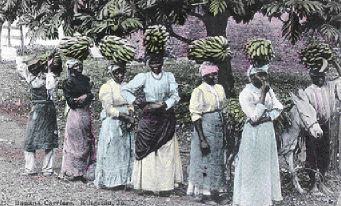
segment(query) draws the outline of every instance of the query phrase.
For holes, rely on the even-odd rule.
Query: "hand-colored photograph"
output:
[[[159,206],[195,206],[214,205],[239,206],[341,206],[341,0],[43,0],[0,0],[0,206],[78,205]]]

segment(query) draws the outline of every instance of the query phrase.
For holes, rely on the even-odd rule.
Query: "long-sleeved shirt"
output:
[[[332,81],[328,81],[321,87],[319,87],[313,84],[306,88],[305,91],[308,97],[310,103],[315,109],[317,111],[318,117],[321,121],[327,121],[331,118],[332,113],[336,111],[337,102],[341,100],[341,77],[338,78]]]
[[[119,115],[119,111],[117,107],[125,106],[126,104],[131,111],[134,107],[129,107],[127,101],[122,97],[121,92],[121,85],[117,83],[113,80],[111,79],[101,86],[99,93],[99,98],[102,103],[102,106],[108,116],[113,117],[118,117]]]
[[[44,74],[42,73],[40,73],[36,76],[29,72],[27,64],[21,61],[18,61],[17,64],[17,68],[23,78],[25,78],[26,82],[30,84],[32,88],[39,88],[45,85],[46,81],[45,83]]]
[[[135,101],[136,97],[134,96],[134,92],[138,90],[139,88],[143,87],[143,91],[147,102],[151,102],[164,101],[167,105],[167,110],[175,105],[180,99],[178,92],[178,84],[176,83],[174,75],[170,72],[163,71],[157,75],[151,72],[137,74],[128,84],[122,86],[122,96],[126,99],[129,104],[131,104]]]
[[[215,111],[221,109],[223,103],[226,99],[224,90],[222,86],[218,84],[213,85],[215,86],[208,85],[208,84],[204,82],[192,91],[190,102],[189,109],[191,115],[191,119],[193,122],[199,120],[197,119],[201,119],[203,114],[206,113]]]
[[[275,120],[280,114],[283,109],[283,105],[280,103],[272,89],[269,90],[266,95],[264,104],[261,103],[261,90],[250,83],[246,85],[246,86],[240,94],[239,96],[239,100],[241,107],[243,111],[246,115],[248,119],[252,121],[256,121],[260,119],[263,115],[267,115],[272,119],[270,120]]]
[[[67,103],[71,109],[82,108],[89,105],[94,97],[91,91],[90,79],[83,75],[81,75],[76,77],[72,76],[71,76],[63,82],[63,90],[65,98],[67,102]],[[75,100],[75,98],[77,98],[83,95],[83,94],[87,94],[87,96],[84,101],[80,103]]]

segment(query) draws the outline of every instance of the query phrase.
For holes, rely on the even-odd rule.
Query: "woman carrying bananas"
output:
[[[84,182],[86,179],[87,171],[91,164],[95,162],[95,140],[92,129],[91,114],[89,106],[94,96],[91,92],[91,86],[89,77],[82,75],[83,65],[79,60],[71,59],[66,62],[69,74],[68,78],[63,83],[63,90],[65,98],[70,109],[67,116],[64,141],[62,165],[60,177],[66,180],[73,181],[79,180]]]
[[[162,71],[163,59],[163,55],[152,55],[149,61],[150,72],[137,74],[128,84],[122,86],[122,96],[126,99],[128,103],[137,105],[143,109],[142,116],[138,124],[135,140],[135,159],[132,178],[134,189],[152,191],[157,193],[162,192],[161,195],[167,195],[169,190],[173,190],[177,185],[177,183],[182,183],[183,178],[178,141],[175,135],[175,131],[176,121],[173,107],[180,99],[177,91],[178,85],[175,80],[174,75],[170,72]],[[144,100],[140,100],[135,97],[134,92],[143,87]]]
[[[27,126],[27,134],[24,145],[25,167],[25,171],[22,175],[36,175],[37,173],[35,166],[35,158],[36,150],[41,149],[45,149],[45,154],[42,166],[42,174],[45,176],[49,176],[53,174],[53,165],[55,154],[55,148],[58,148],[58,134],[56,112],[54,102],[47,96],[46,81],[46,74],[47,70],[51,70],[55,71],[58,65],[53,64],[52,57],[50,57],[47,65],[43,64],[40,61],[27,67],[27,64],[23,63],[21,65],[24,71],[23,73],[26,80],[30,84],[31,98],[33,106],[29,115],[29,118]]]
[[[278,100],[275,94],[268,84],[268,65],[264,65],[259,67],[251,66],[248,71],[248,75],[251,83],[247,84],[240,94],[239,99],[240,104],[243,111],[247,117],[243,130],[239,151],[236,160],[236,165],[234,181],[233,201],[233,205],[244,206],[267,206],[272,205],[273,200],[278,201],[282,200],[277,149],[273,122],[280,114],[283,109],[283,105]]]
[[[226,99],[223,87],[219,84],[217,84],[218,76],[218,67],[208,62],[204,62],[200,67],[200,72],[203,79],[203,83],[193,90],[190,101],[189,109],[191,114],[191,118],[194,125],[194,129],[192,133],[191,143],[190,162],[188,169],[188,184],[187,195],[195,195],[198,200],[204,202],[219,201],[219,192],[226,191],[226,186],[224,154],[224,140],[222,108],[223,103]]]
[[[121,86],[125,83],[123,83],[126,71],[125,63],[117,64],[112,64],[107,67],[109,73],[111,77],[111,79],[101,86],[99,93],[99,98],[102,103],[103,110],[101,113],[102,126],[101,126],[98,145],[95,178],[94,184],[100,188],[111,188],[124,185],[131,184],[131,178],[133,162],[133,156],[134,138],[132,130],[134,122],[134,118],[128,115],[133,111],[132,105],[128,105],[127,101],[121,96]]]

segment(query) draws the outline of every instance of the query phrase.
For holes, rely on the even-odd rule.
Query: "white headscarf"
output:
[[[107,67],[107,72],[110,73],[111,73],[120,68],[123,68],[121,66],[114,64],[112,64]]]
[[[70,59],[66,61],[66,64],[67,68],[73,67],[74,65],[78,63],[78,64],[82,64],[81,63],[79,60],[75,59]]]
[[[247,72],[247,76],[250,77],[250,76],[259,72],[264,72],[268,73],[269,66],[268,65],[264,65],[261,67],[255,67],[252,65],[251,64]]]

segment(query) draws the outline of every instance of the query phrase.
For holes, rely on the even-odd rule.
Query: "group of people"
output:
[[[148,64],[150,71],[138,74],[128,83],[124,82],[126,70],[125,63],[110,64],[107,68],[108,74],[112,78],[100,87],[99,96],[103,109],[100,115],[101,125],[97,148],[92,129],[91,114],[89,107],[94,96],[91,92],[90,79],[82,74],[82,63],[77,60],[67,60],[68,77],[63,83],[64,96],[70,108],[67,117],[63,149],[63,156],[60,177],[69,181],[87,181],[87,172],[91,165],[96,162],[94,184],[99,188],[117,188],[128,185],[139,191],[151,191],[160,195],[174,189],[184,181],[178,141],[175,133],[176,123],[174,107],[179,101],[178,85],[173,74],[163,70],[163,56],[156,55],[150,57]],[[261,67],[250,66],[247,74],[250,81],[239,95],[240,106],[247,117],[243,132],[234,175],[233,204],[241,206],[272,205],[272,201],[282,200],[277,148],[273,122],[284,108],[269,85],[268,64]],[[187,195],[191,195],[202,202],[221,201],[220,194],[227,190],[224,154],[225,137],[222,105],[226,99],[224,88],[217,82],[219,68],[210,62],[203,62],[200,67],[202,83],[192,91],[189,108],[193,125],[188,173]],[[58,146],[56,111],[53,101],[49,94],[43,72],[35,73],[26,72],[26,79],[31,86],[32,102],[33,106],[30,114],[25,145],[25,174],[30,175],[36,174],[35,165],[35,150],[44,149],[45,155],[42,167],[43,175],[49,176],[53,174],[54,151]],[[306,89],[309,99],[319,114],[322,126],[327,122],[330,107],[341,99],[341,78],[337,78],[333,83],[325,83],[325,71],[319,70],[311,73],[313,85]],[[328,132],[324,130],[324,136],[319,140],[307,138],[308,161],[313,169],[319,168],[324,174],[328,166],[329,158],[327,151],[323,155],[309,155],[309,147],[317,147],[324,151],[328,150]],[[143,110],[136,130],[133,114],[137,108]],[[341,68],[335,63],[337,70],[341,77]],[[137,90],[142,90],[143,95],[136,95]]]

